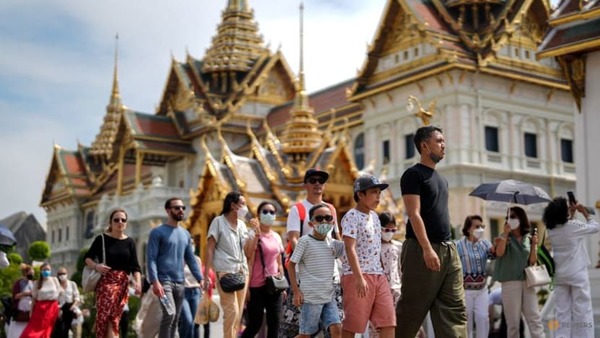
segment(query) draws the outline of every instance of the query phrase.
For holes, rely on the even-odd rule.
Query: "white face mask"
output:
[[[275,221],[276,215],[268,213],[267,214],[263,214],[261,213],[260,217],[260,221],[261,223],[266,225],[271,226],[273,225]]]
[[[474,230],[473,233],[474,238],[479,239],[483,237],[485,230],[482,228],[478,228]]]
[[[393,232],[382,232],[381,235],[382,240],[386,242],[387,242],[391,241],[395,233]]]
[[[248,213],[248,207],[246,206],[244,206],[237,210],[237,214],[238,218],[244,218]]]
[[[65,275],[59,275],[58,278],[60,281],[65,281],[67,280],[67,276]]]
[[[506,222],[508,223],[511,230],[515,230],[516,229],[520,226],[520,222],[518,218],[511,218]]]
[[[315,226],[315,231],[316,231],[322,235],[325,236],[333,229],[333,224],[327,223],[320,223]]]

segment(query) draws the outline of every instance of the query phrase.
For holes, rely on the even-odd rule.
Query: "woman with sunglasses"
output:
[[[236,338],[244,307],[247,288],[248,266],[243,247],[248,235],[247,229],[244,221],[248,213],[248,208],[244,196],[239,192],[234,191],[227,194],[224,200],[221,215],[214,218],[210,225],[207,237],[207,249],[204,275],[208,277],[210,269],[214,269],[217,276],[217,288],[219,293],[221,306],[223,310],[223,338]],[[240,290],[228,292],[221,287],[221,279],[228,274],[235,275],[243,274],[246,278],[246,283]],[[205,283],[206,288],[210,287],[209,283]]]
[[[491,254],[490,251],[492,244],[484,236],[485,228],[482,217],[478,215],[471,215],[466,217],[462,228],[463,238],[455,241],[458,254],[462,263],[463,279],[463,285],[465,290],[465,294],[467,315],[467,328],[469,337],[483,338],[487,338],[489,334],[489,311],[486,268],[488,258]]]
[[[24,331],[22,332],[21,337],[50,338],[54,325],[59,313],[58,300],[63,291],[56,277],[52,277],[51,267],[49,263],[43,263],[40,268],[40,276],[38,280],[35,284],[32,291],[32,296],[33,306],[30,319]]]
[[[519,331],[521,314],[522,312],[528,325],[532,338],[539,338],[544,337],[543,328],[537,298],[536,289],[527,287],[524,270],[527,266],[537,264],[537,245],[538,239],[536,234],[530,235],[531,226],[525,211],[519,207],[511,207],[502,235],[495,239],[494,252],[497,257],[493,274],[493,279],[502,283],[502,302],[507,324],[507,338],[519,338]]]
[[[591,264],[584,239],[597,233],[600,229],[600,225],[590,215],[585,207],[575,201],[568,202],[564,197],[558,197],[549,203],[543,212],[543,220],[548,230],[548,237],[551,243],[556,266],[554,295],[556,314],[556,319],[560,324],[556,332],[556,337],[574,337],[581,338],[594,337],[594,311],[592,305],[588,267]],[[575,218],[575,212],[580,212],[585,220]]]
[[[103,274],[95,288],[97,313],[95,320],[95,331],[98,338],[112,337],[119,338],[119,324],[124,306],[128,301],[129,278],[132,273],[134,277],[134,287],[136,294],[140,295],[141,287],[140,267],[137,256],[136,243],[124,233],[127,226],[127,213],[122,209],[116,209],[109,215],[109,224],[104,233],[96,237],[85,256],[85,264]],[[103,250],[105,251],[106,261],[102,261],[103,257]]]
[[[249,234],[250,238],[247,242],[244,249],[248,260],[250,269],[249,288],[249,301],[247,305],[248,322],[241,338],[253,338],[260,331],[263,321],[265,310],[267,321],[267,338],[277,338],[282,306],[282,293],[268,293],[266,286],[266,277],[271,276],[283,276],[283,269],[282,254],[284,250],[281,237],[277,232],[273,231],[272,227],[275,223],[277,209],[273,203],[263,202],[256,208],[259,219],[259,226],[254,228]]]

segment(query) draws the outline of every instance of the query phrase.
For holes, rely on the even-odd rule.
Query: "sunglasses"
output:
[[[66,273],[58,273],[57,276],[66,275]]]
[[[505,218],[507,221],[510,217],[510,219],[514,219],[519,218],[515,215],[511,215],[507,218],[506,216]]]
[[[123,218],[114,218],[112,221],[115,223],[127,223],[127,219]]]
[[[333,216],[331,215],[318,215],[313,217],[313,221],[320,222],[327,221],[325,222],[330,222],[333,220]]]
[[[264,209],[260,212],[265,215],[268,214],[275,215],[276,213],[276,211],[274,210],[268,210]]]
[[[396,232],[396,229],[394,228],[382,228],[382,231],[387,233],[392,232],[392,233]]]
[[[171,209],[180,210],[186,210],[186,207],[184,206],[170,206]]]
[[[322,177],[311,177],[307,179],[306,182],[310,184],[316,184],[317,182],[321,184],[325,184],[327,180],[328,179],[326,179]]]

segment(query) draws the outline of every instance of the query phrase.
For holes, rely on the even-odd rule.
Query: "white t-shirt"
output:
[[[38,281],[34,282],[34,286],[32,292],[32,297],[38,301],[53,300],[58,300],[60,294],[63,292],[56,277],[49,277],[44,280],[42,284],[42,288],[38,289],[37,282]]]
[[[365,214],[353,208],[345,214],[341,222],[343,236],[356,239],[355,249],[361,271],[365,274],[383,274],[383,269],[381,261],[381,225],[377,213],[371,210],[369,214]],[[343,275],[353,274],[345,254],[343,260]]]

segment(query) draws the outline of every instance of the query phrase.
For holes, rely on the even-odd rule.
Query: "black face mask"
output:
[[[34,279],[34,275],[32,274],[27,274],[27,279],[32,280]]]

